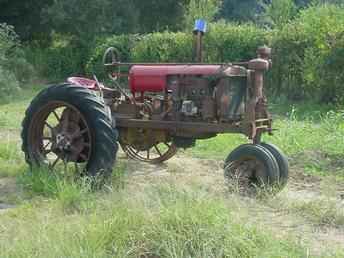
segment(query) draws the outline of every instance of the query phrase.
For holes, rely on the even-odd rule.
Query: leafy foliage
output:
[[[188,33],[189,34],[178,32],[180,33],[173,33],[165,31],[167,32],[149,34],[143,37],[141,41],[136,44],[132,51],[132,58],[134,61],[159,62],[190,62],[192,59],[192,36]]]
[[[33,65],[39,75],[44,78],[47,78],[54,81],[64,79],[68,76],[85,74],[84,73],[85,64],[89,55],[89,49],[92,46],[85,46],[73,37],[69,37],[55,34],[53,37],[53,43],[49,47],[43,48],[39,47],[39,42],[32,43],[26,50],[26,57]]]
[[[259,8],[258,1],[254,0],[244,0],[246,1],[238,0],[224,0],[223,2],[223,6],[220,12],[220,17],[226,19],[226,20],[241,21],[251,21],[255,20],[255,15],[259,12]]]
[[[0,0],[0,23],[5,23],[10,24],[15,27],[16,31],[20,36],[22,40],[31,40],[38,37],[42,40],[46,40],[49,36],[50,29],[48,24],[43,24],[41,21],[41,13],[42,9],[53,3],[53,0],[24,0],[26,1],[18,0]]]
[[[205,37],[205,49],[208,62],[225,62],[249,60],[255,57],[257,48],[267,43],[267,33],[263,30],[254,25],[246,24],[242,25],[222,22],[218,22],[211,25],[209,34]]]
[[[96,74],[100,78],[104,78],[104,68],[102,62],[102,58],[105,51],[108,47],[115,47],[119,52],[121,61],[146,62],[192,62],[193,58],[193,34],[180,32],[177,33],[166,31],[164,32],[153,33],[142,36],[136,35],[126,35],[114,36],[100,41],[98,45],[92,53],[86,68],[88,74]],[[210,30],[205,39],[206,62],[218,62],[239,61],[255,57],[257,47],[267,43],[266,32],[252,25],[244,25],[230,24],[223,22],[209,24]]]
[[[16,49],[19,43],[17,36],[13,30],[13,27],[8,26],[5,24],[0,24],[0,98],[2,99],[9,96],[10,94],[15,92],[19,88],[19,83],[13,71],[11,71],[12,65],[16,65],[9,59],[16,55]]]
[[[293,19],[297,13],[297,7],[293,0],[276,0],[272,1],[268,4],[263,1],[261,5],[263,10],[262,14],[260,16],[262,23],[267,25],[271,27],[275,27],[279,28],[287,23]]]
[[[287,24],[273,33],[272,41],[272,45],[274,49],[274,67],[272,73],[273,88],[278,92],[286,93],[289,97],[301,99],[307,97],[317,98],[321,101],[331,102],[340,100],[343,96],[341,71],[344,69],[343,62],[339,60],[342,55],[342,34],[344,27],[344,9],[333,5],[322,5],[312,7],[301,11],[299,17],[292,22]]]
[[[213,22],[215,18],[220,9],[222,2],[221,0],[190,0],[190,1],[186,8],[185,22],[187,29],[187,31],[190,31],[196,19],[203,19],[209,22]]]
[[[124,35],[112,36],[103,40],[99,40],[97,45],[93,51],[91,52],[90,57],[86,65],[86,71],[88,75],[96,74],[99,79],[105,79],[106,77],[104,68],[103,63],[103,56],[105,52],[108,47],[115,47],[118,52],[120,61],[123,62],[127,62],[131,61],[131,52],[135,44],[141,37],[138,35],[132,35]]]
[[[185,11],[185,7],[189,0],[163,0],[165,1],[157,0],[144,1],[140,0],[134,0],[134,9],[138,17],[136,26],[137,30],[135,32],[145,33],[155,31],[163,31],[167,29],[175,31],[182,28],[182,24],[181,22]]]
[[[61,1],[56,1],[50,6],[44,9],[42,17],[43,17],[43,21],[51,26],[58,32],[76,36],[76,38],[82,41],[89,41],[94,39],[98,35],[102,35],[112,33],[117,33],[133,31],[137,22],[137,14],[133,5],[133,1],[122,0],[112,1],[107,0],[87,1],[87,3],[83,0],[59,0]]]

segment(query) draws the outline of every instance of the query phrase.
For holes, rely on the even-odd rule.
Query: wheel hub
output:
[[[225,172],[227,177],[234,179],[239,183],[241,187],[245,187],[246,188],[256,184],[259,183],[260,179],[264,177],[264,170],[261,163],[256,160],[251,159],[247,159],[229,164],[225,169],[228,172]]]
[[[69,162],[81,162],[86,160],[86,158],[83,154],[84,148],[88,145],[83,136],[83,132],[78,121],[76,112],[66,109],[63,113],[60,121],[58,125],[52,129],[52,146],[51,150],[60,158]]]
[[[71,149],[71,145],[72,141],[70,140],[68,136],[62,133],[63,134],[57,134],[56,138],[55,139],[54,146],[55,144],[54,149],[61,151],[70,151]]]

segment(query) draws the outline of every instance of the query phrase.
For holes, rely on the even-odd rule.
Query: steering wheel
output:
[[[119,61],[119,53],[117,49],[113,47],[109,47],[105,52],[103,56],[103,63],[106,67],[109,66],[115,66]],[[109,62],[110,59],[110,64]]]

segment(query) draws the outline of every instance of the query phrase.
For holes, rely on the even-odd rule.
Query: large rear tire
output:
[[[78,171],[79,175],[86,175],[92,177],[110,177],[118,149],[117,142],[118,131],[112,126],[111,119],[105,111],[105,105],[95,93],[83,87],[67,84],[62,84],[49,87],[43,90],[35,97],[26,111],[25,117],[22,123],[22,149],[25,154],[26,160],[31,166],[47,166],[51,169],[56,170],[61,161],[64,169],[72,163]]]

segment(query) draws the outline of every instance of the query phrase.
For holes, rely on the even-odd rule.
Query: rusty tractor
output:
[[[23,143],[22,147],[28,163],[35,166],[46,166],[51,170],[61,169],[92,177],[100,175],[107,177],[111,175],[119,144],[129,158],[156,164],[163,162],[173,157],[179,148],[189,148],[195,145],[196,140],[209,138],[226,133],[244,134],[249,139],[248,144],[241,145],[229,154],[225,161],[224,169],[225,178],[236,179],[247,187],[278,186],[279,190],[286,184],[288,177],[288,162],[285,156],[276,146],[262,142],[261,138],[264,133],[272,134],[272,119],[267,108],[267,100],[263,92],[264,74],[271,66],[270,56],[271,50],[266,47],[259,47],[257,58],[247,62],[235,63],[206,64],[202,62],[202,38],[205,28],[195,28],[195,60],[191,63],[120,63],[116,49],[109,47],[104,56],[105,66],[113,83],[113,88],[106,87],[97,80],[77,77],[68,78],[68,82],[43,89],[33,100],[28,108],[23,122],[22,139]],[[126,82],[124,86],[122,80]]]

